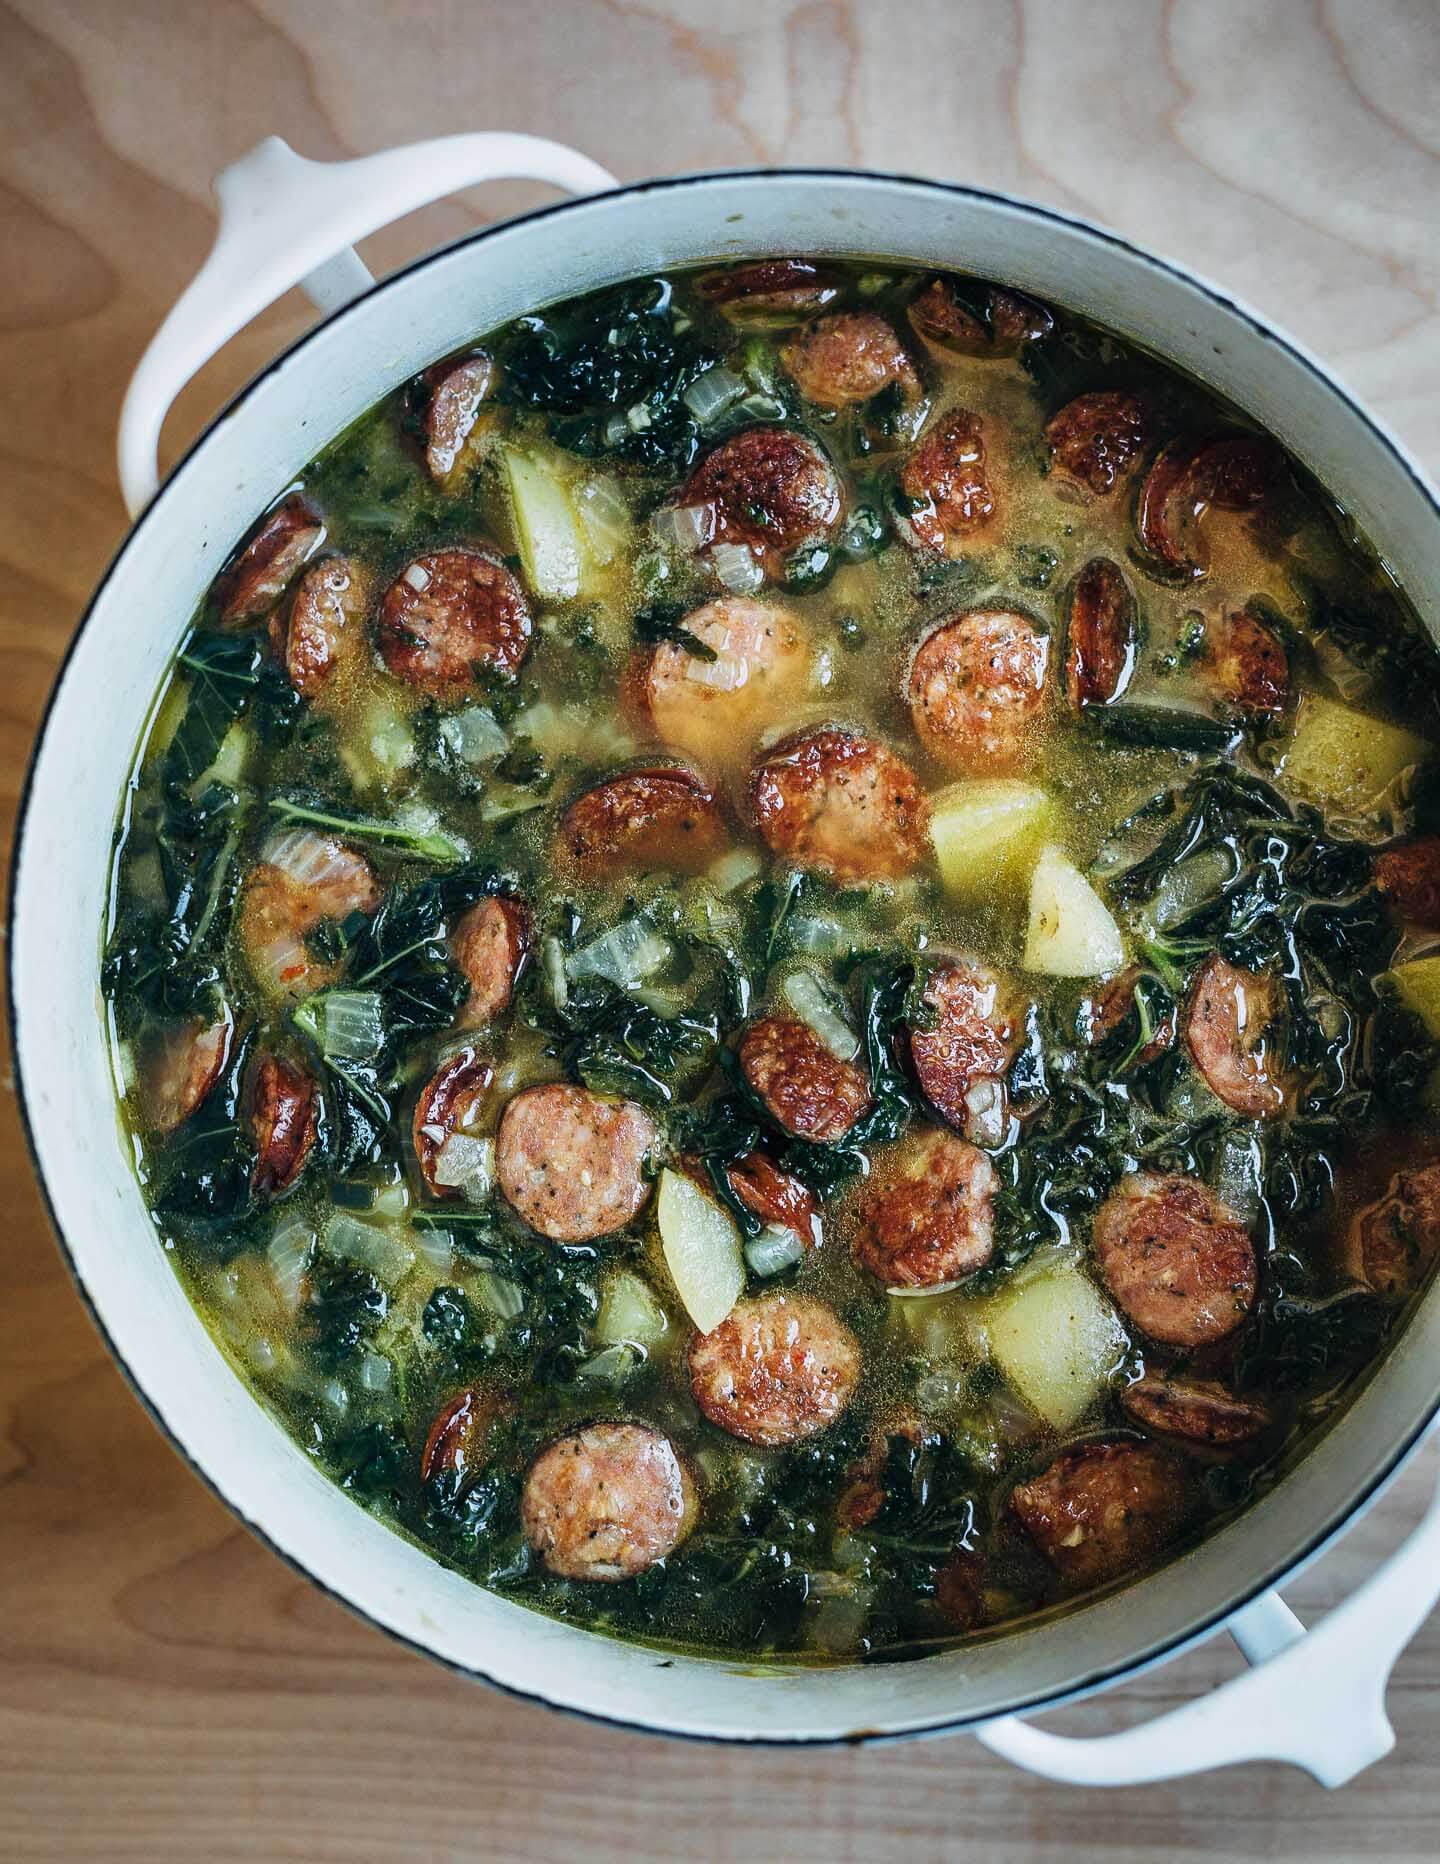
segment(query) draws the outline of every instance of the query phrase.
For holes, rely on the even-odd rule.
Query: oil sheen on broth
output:
[[[667,1646],[821,1661],[908,1655],[1054,1610],[1169,1559],[1272,1487],[1374,1362],[1440,1250],[1440,686],[1434,649],[1345,516],[1267,436],[1165,365],[1060,312],[972,278],[766,259],[631,285],[516,321],[397,392],[334,442],[255,525],[204,603],[155,707],[122,808],[104,972],[124,1118],[157,1230],[220,1349],[306,1452],[360,1503],[476,1581],[557,1616]]]

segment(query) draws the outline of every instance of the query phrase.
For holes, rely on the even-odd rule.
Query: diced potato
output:
[[[659,1298],[646,1280],[632,1270],[620,1268],[607,1279],[596,1322],[595,1333],[598,1341],[607,1345],[632,1344],[651,1354],[661,1346],[669,1329],[668,1319]]]
[[[1023,885],[1042,844],[1054,831],[1055,808],[1051,796],[1039,787],[1015,778],[959,782],[932,797],[930,832],[943,882],[953,897],[978,900],[997,887]]]
[[[1388,975],[1404,1005],[1421,1019],[1432,1036],[1440,1040],[1440,954],[1416,959],[1394,968]]]
[[[1118,925],[1092,886],[1054,844],[1042,848],[1031,878],[1028,931],[1022,963],[1026,969],[1046,975],[1066,977],[1089,977],[1107,975],[1121,968],[1125,960],[1124,942]]]
[[[969,1360],[976,1356],[969,1328],[969,1318],[976,1304],[954,1291],[940,1294],[906,1293],[890,1300],[888,1317],[892,1325],[902,1328],[907,1350],[932,1361]]]
[[[661,1175],[657,1204],[658,1223],[666,1264],[689,1318],[701,1332],[710,1332],[726,1318],[740,1297],[746,1277],[740,1231],[724,1208],[684,1174],[666,1168]]]
[[[580,594],[588,557],[570,494],[562,477],[543,456],[507,446],[502,454],[522,564],[527,582],[534,593],[544,600],[568,600]]]
[[[1013,1388],[1044,1421],[1059,1431],[1069,1428],[1097,1397],[1125,1351],[1126,1333],[1113,1306],[1077,1268],[1068,1265],[1008,1287],[986,1301],[969,1303],[971,1331],[988,1343],[990,1355]]]
[[[1404,770],[1428,757],[1435,748],[1418,735],[1353,709],[1323,695],[1307,693],[1299,706],[1292,738],[1278,768],[1288,785],[1323,807],[1338,811],[1362,809],[1373,802]]]

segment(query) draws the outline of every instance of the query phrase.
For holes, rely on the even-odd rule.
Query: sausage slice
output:
[[[521,1495],[521,1523],[526,1537],[548,1571],[567,1579],[610,1582],[630,1578],[669,1555],[690,1532],[699,1509],[693,1481],[669,1439],[641,1423],[594,1423],[549,1445],[529,1468]]]
[[[453,1134],[467,1134],[480,1126],[494,1070],[467,1045],[442,1064],[420,1091],[412,1120],[412,1138],[419,1170],[429,1190],[439,1198],[459,1197],[459,1189],[438,1184],[435,1174],[443,1149]]]
[[[714,658],[707,660],[672,642],[659,643],[642,656],[636,678],[640,707],[659,738],[667,745],[710,764],[726,765],[749,755],[761,729],[784,718],[806,686],[812,654],[802,623],[785,607],[733,595],[708,603],[684,617],[683,629],[710,650]]]
[[[487,549],[452,549],[418,556],[399,573],[384,596],[379,626],[379,649],[391,674],[443,702],[459,700],[472,688],[477,672],[484,669],[513,674],[526,656],[533,627],[529,607],[518,580],[497,556]]]
[[[739,1302],[724,1322],[710,1333],[694,1336],[688,1353],[692,1392],[705,1418],[733,1436],[763,1446],[789,1444],[813,1435],[835,1421],[849,1404],[861,1372],[860,1343],[829,1306],[809,1296],[778,1292]]]
[[[1191,1348],[1212,1344],[1230,1334],[1253,1308],[1257,1286],[1257,1262],[1249,1234],[1206,1185],[1182,1174],[1143,1174],[1127,1177],[1097,1210],[1093,1225],[1093,1252],[1098,1270],[1115,1301],[1146,1335],[1163,1344]]]
[[[852,1248],[856,1263],[883,1282],[894,1287],[933,1288],[952,1285],[985,1266],[993,1254],[993,1202],[999,1179],[988,1156],[962,1138],[946,1132],[936,1132],[902,1148],[896,1167],[874,1182],[864,1193]]]
[[[302,497],[292,494],[267,514],[219,582],[220,620],[224,626],[240,626],[269,612],[306,561],[320,545],[325,533],[323,521]]]
[[[331,684],[345,656],[359,644],[369,590],[363,574],[349,559],[337,555],[312,563],[304,572],[286,612],[277,606],[271,613],[269,625],[270,643],[293,688],[304,698],[312,701]]]
[[[941,348],[969,356],[1013,356],[1029,342],[1050,334],[1054,317],[1043,305],[1018,293],[970,280],[961,282],[942,276],[934,278],[912,301],[908,315],[917,332]]]
[[[918,399],[922,389],[914,363],[892,327],[879,315],[867,312],[840,312],[815,320],[781,351],[782,361],[805,399],[820,407],[838,409],[866,402],[893,386],[908,400]]]
[[[1234,1111],[1249,1119],[1272,1119],[1285,1111],[1286,1097],[1279,1044],[1285,997],[1279,978],[1236,968],[1216,952],[1204,961],[1192,985],[1183,1018],[1185,1040],[1195,1064],[1213,1092]]]
[[[1149,1372],[1120,1392],[1120,1404],[1136,1424],[1147,1430],[1212,1450],[1227,1450],[1252,1442],[1268,1428],[1271,1418],[1263,1405],[1254,1400],[1237,1396],[1217,1382],[1173,1378]]]
[[[1283,460],[1273,443],[1258,435],[1241,434],[1172,442],[1159,453],[1140,488],[1136,521],[1141,543],[1163,573],[1175,578],[1199,578],[1208,572],[1209,554],[1200,521],[1211,508],[1234,512],[1255,510],[1265,503],[1282,470]]]
[[[1375,857],[1373,867],[1374,882],[1382,897],[1405,919],[1428,930],[1440,930],[1440,835],[1430,835],[1382,851]]]
[[[968,410],[956,410],[926,431],[902,467],[896,521],[899,532],[915,550],[951,556],[961,555],[996,513],[996,501],[985,471],[986,454],[981,418]]]
[[[1105,1042],[1133,1018],[1136,1035],[1140,1027],[1136,1013],[1136,988],[1142,974],[1139,966],[1130,966],[1099,986],[1096,996],[1089,1001],[1085,1039],[1094,1046]],[[1136,1065],[1144,1066],[1172,1047],[1176,1033],[1176,1020],[1173,1012],[1168,1012],[1155,1027],[1154,1032],[1135,1058]]]
[[[834,468],[820,448],[803,435],[776,426],[744,430],[724,440],[700,461],[674,501],[681,507],[709,507],[712,514],[711,541],[748,545],[766,573],[773,573],[780,560],[790,552],[827,543],[839,525],[843,507],[842,488]]]
[[[228,1008],[223,1006],[215,1017],[194,1016],[152,1042],[142,1060],[140,1072],[140,1101],[145,1124],[156,1134],[172,1133],[196,1112],[221,1076],[231,1053],[235,1022]]]
[[[1108,558],[1096,557],[1089,562],[1078,577],[1071,594],[1066,631],[1063,675],[1066,700],[1076,713],[1091,705],[1107,705],[1122,695],[1134,670],[1138,631],[1136,604],[1122,569]]]
[[[582,794],[566,809],[560,825],[559,850],[582,878],[600,881],[626,868],[668,868],[693,873],[706,867],[727,847],[728,839],[715,790],[697,773],[682,767],[661,766],[628,772],[605,780]]]
[[[580,1086],[552,1084],[525,1089],[507,1104],[497,1135],[496,1171],[502,1193],[524,1221],[547,1238],[564,1243],[584,1242],[621,1230],[637,1216],[651,1192],[645,1164],[660,1135],[653,1120],[643,1108],[631,1102],[607,1100]]]
[[[822,726],[799,733],[776,744],[756,766],[750,780],[750,805],[763,838],[775,853],[798,866],[827,873],[843,885],[898,879],[926,858],[927,801],[913,772],[896,754],[877,741],[837,726]]]
[[[462,1479],[479,1474],[486,1462],[487,1439],[499,1409],[496,1399],[477,1387],[468,1387],[448,1401],[436,1415],[429,1430],[420,1460],[421,1481],[427,1483],[442,1475],[453,1475]]]
[[[472,1031],[489,1025],[509,1007],[515,986],[530,954],[533,928],[529,909],[518,899],[504,895],[490,895],[470,907],[452,927],[447,941],[451,956],[471,987],[455,1018],[455,1028]]]
[[[916,732],[927,751],[950,770],[994,774],[1011,771],[1025,761],[1044,702],[1049,639],[1027,616],[1011,610],[972,610],[947,617],[921,644],[913,661],[906,691]]]
[[[1356,1215],[1349,1228],[1344,1251],[1344,1264],[1349,1272],[1383,1297],[1405,1298],[1419,1286],[1433,1261],[1440,1255],[1440,1162],[1416,1171],[1404,1171],[1395,1176],[1384,1198]]]
[[[839,295],[838,275],[809,260],[774,259],[750,262],[701,274],[695,285],[701,299],[717,307],[732,323],[753,325],[794,319],[824,308]]]
[[[1206,629],[1201,667],[1213,693],[1223,704],[1252,717],[1276,716],[1284,711],[1289,691],[1289,662],[1285,645],[1275,630],[1248,612],[1238,611],[1210,624]]]
[[[1001,981],[988,967],[964,959],[939,965],[931,974],[920,1000],[934,1019],[931,1026],[912,1029],[909,1039],[912,1062],[923,1092],[947,1123],[975,1143],[997,1145],[1004,1136],[1007,1112],[1005,1079],[1015,1055],[1018,1033]]]
[[[1141,397],[1129,392],[1108,390],[1084,394],[1067,403],[1046,423],[1045,436],[1054,470],[1097,497],[1107,497],[1135,463],[1148,438],[1149,416]]]
[[[767,1225],[792,1231],[809,1250],[820,1242],[821,1224],[819,1204],[813,1192],[796,1178],[780,1169],[764,1153],[754,1152],[726,1167],[726,1176],[731,1189],[746,1209]]]
[[[1192,1508],[1192,1494],[1184,1467],[1158,1446],[1121,1439],[1085,1442],[1062,1450],[1041,1475],[1018,1485],[1011,1494],[1010,1512],[1063,1579],[1077,1586],[1093,1586],[1152,1563],[1179,1532]]]
[[[793,1136],[829,1144],[842,1139],[873,1104],[868,1079],[859,1066],[839,1059],[802,1020],[772,1016],[751,1024],[742,1035],[738,1052],[741,1069],[748,1084],[777,1123]]]
[[[256,1057],[248,1086],[250,1123],[258,1154],[252,1181],[256,1192],[273,1195],[288,1189],[305,1167],[317,1135],[319,1105],[317,1083],[308,1072],[269,1052]]]
[[[498,373],[493,358],[482,352],[455,364],[441,363],[426,372],[424,379],[431,392],[425,415],[426,440],[425,459],[431,478],[443,483],[459,464],[479,420],[483,406],[493,393]]]

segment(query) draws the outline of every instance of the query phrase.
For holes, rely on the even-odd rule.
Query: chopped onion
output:
[[[267,1249],[267,1262],[276,1291],[285,1307],[293,1313],[298,1309],[303,1291],[305,1277],[312,1258],[316,1239],[313,1225],[300,1216],[292,1214],[283,1218],[276,1228]]]
[[[378,1189],[371,1201],[371,1208],[376,1214],[388,1219],[397,1219],[403,1217],[409,1208],[410,1194],[402,1178]]]
[[[310,1015],[313,1019],[322,1051],[327,1059],[367,1060],[373,1058],[384,1043],[385,1033],[382,999],[376,991],[327,990],[313,999]]]
[[[964,1096],[967,1115],[966,1128],[967,1136],[976,1144],[989,1148],[999,1147],[1005,1136],[1007,1125],[1005,1094],[1001,1082],[991,1079],[979,1082],[970,1088]]]
[[[853,1060],[859,1050],[859,1041],[852,1028],[840,1013],[829,991],[812,971],[791,972],[782,983],[782,995],[796,1014],[837,1058],[846,1062]]]
[[[576,1367],[575,1377],[583,1381],[618,1386],[630,1376],[644,1357],[631,1343],[617,1343],[605,1347]]]
[[[455,756],[467,764],[478,765],[503,757],[510,748],[507,735],[487,708],[475,704],[441,721],[438,734]]]
[[[694,506],[662,506],[652,517],[652,528],[659,544],[687,555],[693,555],[710,542],[714,535],[715,513],[712,504]]]
[[[792,915],[785,922],[784,930],[791,944],[798,950],[818,955],[837,956],[849,951],[855,942],[853,932],[837,920],[814,915]]]
[[[487,1200],[493,1187],[495,1146],[492,1138],[479,1139],[452,1131],[438,1150],[432,1171],[436,1185],[460,1190],[468,1202],[480,1204]]]
[[[764,871],[764,862],[755,850],[743,848],[736,848],[728,851],[717,859],[708,870],[708,879],[722,893],[731,893]]]
[[[418,562],[412,562],[402,574],[402,578],[416,593],[423,593],[428,586],[431,579],[429,572]]]
[[[711,558],[717,578],[725,589],[733,593],[748,593],[757,589],[764,583],[764,570],[748,544],[721,543],[712,547]]]
[[[393,1366],[388,1358],[367,1350],[359,1361],[357,1379],[362,1389],[373,1394],[382,1394],[390,1389],[393,1379]]]
[[[573,980],[587,977],[600,977],[625,989],[634,989],[660,971],[672,957],[672,946],[659,932],[647,916],[637,915],[619,923],[571,955],[568,961],[568,975]]]
[[[1252,1134],[1235,1132],[1228,1135],[1218,1149],[1214,1173],[1214,1188],[1220,1199],[1242,1224],[1251,1225],[1259,1213],[1262,1195],[1262,1160],[1258,1142]]]
[[[749,420],[768,422],[782,420],[786,411],[784,402],[777,396],[762,391],[748,395],[739,405],[739,412]]]
[[[332,1377],[324,1381],[320,1388],[320,1394],[325,1403],[338,1414],[344,1414],[349,1408],[349,1392],[340,1380]]]
[[[752,1273],[762,1277],[774,1276],[798,1264],[805,1256],[805,1243],[796,1232],[783,1226],[771,1224],[765,1226],[757,1236],[744,1240],[743,1251],[746,1263]]]
[[[747,394],[747,387],[743,379],[724,367],[716,366],[706,371],[692,382],[683,393],[681,399],[699,424],[704,427]]]
[[[575,497],[576,507],[593,556],[598,563],[607,564],[624,548],[631,531],[630,511],[615,481],[609,477],[598,476],[583,483]]]
[[[509,1320],[519,1317],[524,1311],[524,1292],[515,1284],[497,1273],[493,1268],[484,1268],[477,1278],[480,1295],[484,1305],[501,1320]]]
[[[388,1287],[393,1287],[408,1272],[414,1261],[413,1250],[391,1231],[375,1224],[360,1222],[342,1209],[331,1214],[320,1234],[320,1247],[330,1257],[367,1269]]]
[[[454,1240],[450,1231],[425,1225],[415,1227],[409,1232],[416,1249],[427,1266],[442,1275],[448,1274],[454,1267]]]
[[[1221,842],[1204,848],[1171,866],[1162,876],[1152,899],[1142,910],[1142,916],[1156,929],[1164,931],[1181,924],[1217,897],[1237,872],[1237,863],[1231,850]]]
[[[252,1369],[260,1374],[273,1370],[277,1360],[275,1348],[271,1341],[264,1336],[255,1336],[247,1343],[246,1358]]]
[[[552,934],[545,939],[542,948],[542,971],[554,1008],[562,1012],[568,1003],[569,987],[564,951],[560,939]]]
[[[626,425],[632,433],[638,434],[647,430],[653,425],[653,419],[650,410],[644,402],[637,402],[626,411],[625,418]]]
[[[352,859],[334,838],[310,828],[295,827],[279,830],[266,841],[260,852],[261,861],[277,868],[300,886],[307,889],[322,887],[329,881],[350,876]]]

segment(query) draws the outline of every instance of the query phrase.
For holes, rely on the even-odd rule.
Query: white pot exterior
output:
[[[82,1288],[115,1352],[170,1437],[229,1504],[282,1554],[381,1626],[446,1662],[529,1696],[618,1722],[703,1737],[800,1741],[956,1727],[1089,1689],[1180,1647],[1310,1555],[1375,1493],[1440,1405],[1440,1296],[1432,1296],[1319,1451],[1237,1522],[1156,1575],[1081,1610],[916,1664],[757,1673],[719,1660],[679,1659],[554,1623],[470,1585],[366,1514],[329,1483],[251,1397],[209,1339],[155,1238],[116,1119],[98,976],[114,820],[145,714],[203,592],[240,535],[326,441],[421,366],[521,312],[633,275],[734,255],[780,253],[870,257],[975,271],[1060,303],[1165,354],[1271,428],[1357,518],[1433,629],[1440,623],[1440,511],[1416,468],[1313,360],[1217,292],[1093,229],[1026,204],[936,184],[849,174],[785,173],[684,178],[568,204],[483,233],[396,275],[312,333],[227,409],[165,486],[117,556],[70,651],[37,748],[18,843],[12,909],[11,983],[17,1064],[34,1151],[56,1224]]]

